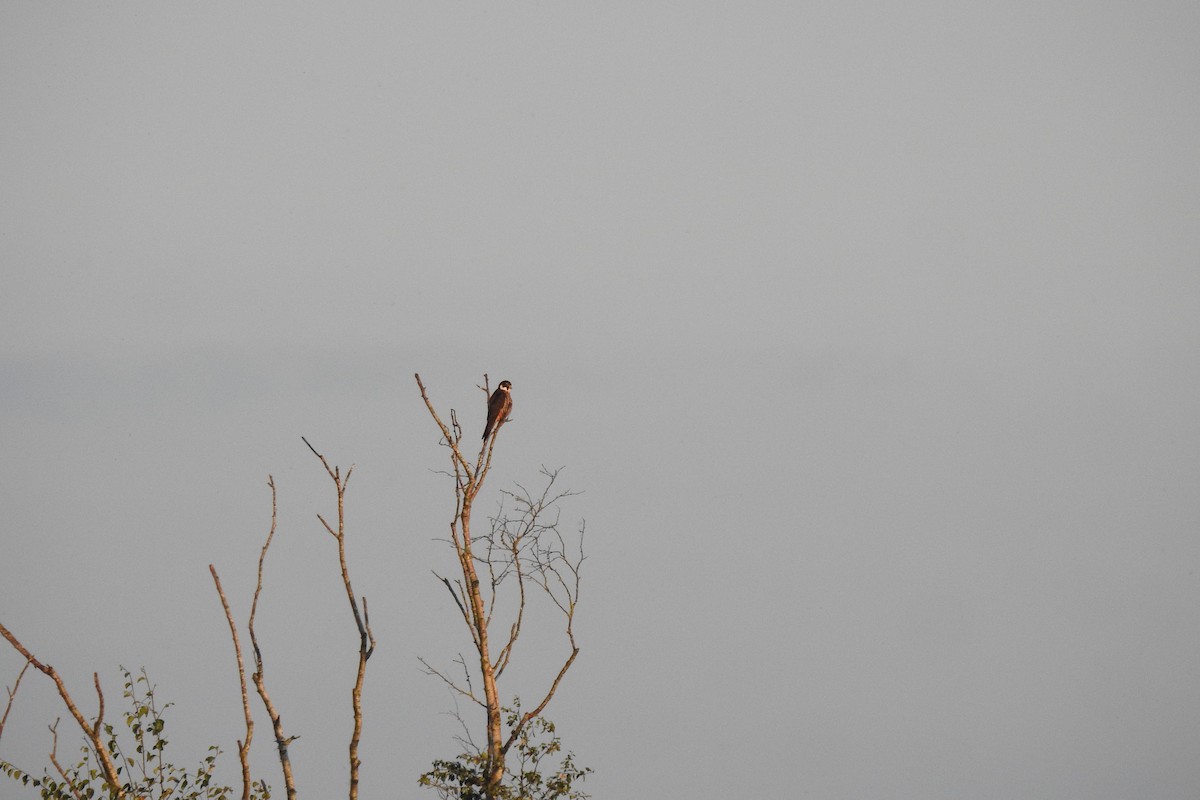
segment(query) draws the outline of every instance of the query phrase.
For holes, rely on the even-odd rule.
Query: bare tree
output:
[[[582,527],[577,548],[569,548],[559,529],[558,503],[573,493],[555,488],[559,470],[542,470],[546,488],[534,493],[518,485],[518,492],[502,492],[503,500],[512,504],[512,511],[505,511],[504,504],[485,534],[472,534],[473,510],[491,467],[503,420],[496,420],[496,431],[486,438],[473,463],[464,451],[466,440],[455,410],[450,410],[450,424],[442,421],[419,375],[414,376],[429,413],[442,434],[441,444],[448,449],[455,488],[455,504],[448,541],[456,553],[459,574],[452,579],[435,574],[451,594],[471,637],[477,659],[482,698],[477,691],[465,660],[459,659],[464,678],[456,679],[422,661],[427,671],[443,680],[453,691],[484,709],[486,720],[486,748],[479,753],[482,770],[480,791],[488,800],[499,797],[506,773],[506,758],[513,747],[526,741],[530,723],[543,713],[580,651],[575,639],[574,622],[579,595],[581,566],[584,559]],[[568,651],[537,704],[528,712],[506,714],[497,683],[510,664],[521,634],[530,593],[541,591],[561,613]],[[446,796],[462,788],[462,773],[436,771],[423,776],[422,783],[440,788]],[[503,625],[496,613],[507,605],[507,625]],[[482,390],[486,399],[489,395],[486,375]],[[449,785],[445,778],[453,777],[458,789]],[[463,742],[470,743],[469,730]]]

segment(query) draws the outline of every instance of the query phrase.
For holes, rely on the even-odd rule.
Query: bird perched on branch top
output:
[[[502,380],[490,398],[488,408],[487,422],[482,439],[486,440],[499,426],[505,422],[512,409],[512,402],[510,394],[511,384],[508,380]]]

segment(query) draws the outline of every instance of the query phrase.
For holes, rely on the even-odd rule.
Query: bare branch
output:
[[[44,664],[34,657],[16,638],[7,628],[0,624],[0,634],[30,663],[54,682],[64,703],[87,738],[101,766],[105,780],[116,800],[123,800],[126,794],[122,787],[117,769],[100,736],[104,710],[103,696],[98,679],[98,675],[94,672],[94,681],[99,699],[99,712],[94,725],[90,727],[79,710],[61,678],[52,666]]]
[[[5,687],[8,697],[3,715],[0,715],[0,739],[2,739],[4,728],[22,680],[32,661],[27,659],[11,689]]]
[[[339,535],[330,525],[323,517],[322,515],[318,513],[317,516],[318,519],[322,524],[328,533],[336,539],[337,539]]]
[[[249,760],[249,752],[253,736],[254,725],[249,700],[244,663],[240,641],[232,613],[215,567],[210,563],[209,568],[229,626],[234,647],[246,728],[246,735],[244,741],[238,741],[239,757],[243,782],[242,800],[250,800],[252,781]]]
[[[518,605],[515,619],[511,625],[508,640],[501,649],[496,661],[496,667],[497,677],[501,676],[509,663],[521,631],[526,605],[525,573],[522,562],[521,553],[521,534],[509,539],[510,548],[509,567],[517,575],[518,597]]]
[[[461,471],[468,483],[473,482],[475,472],[460,451],[459,446],[462,436],[462,429],[458,422],[456,413],[452,410],[451,417],[454,432],[443,422],[435,409],[419,374],[414,372],[414,376],[419,388],[421,396],[429,412],[443,434],[443,440],[450,449],[457,474]]]
[[[433,573],[445,586],[457,605],[466,623],[470,628],[470,616],[465,606],[464,601],[455,590],[448,579],[439,575],[434,571]]]
[[[352,703],[354,723],[349,748],[350,781],[349,800],[356,800],[358,794],[360,761],[358,757],[358,749],[361,738],[363,714],[362,707],[362,694],[366,665],[374,650],[376,642],[370,626],[366,601],[364,597],[361,608],[352,588],[345,551],[345,505],[344,500],[347,484],[354,467],[350,467],[343,478],[338,467],[330,467],[326,459],[304,438],[309,448],[321,461],[334,484],[337,498],[337,531],[318,514],[319,519],[327,530],[337,540],[339,565],[347,596],[359,635],[359,657],[355,683],[352,692]]]
[[[271,522],[269,531],[260,553],[258,564],[256,589],[253,596],[248,626],[255,657],[256,669],[260,671],[262,662],[261,653],[254,631],[254,622],[262,589],[264,565],[267,553],[276,531],[277,521],[277,494],[272,475],[269,475],[267,484],[271,490],[272,506]]]
[[[104,715],[104,698],[97,671],[93,675],[94,685],[98,699],[98,713],[93,726],[93,731],[98,740]]]
[[[555,677],[550,687],[540,703],[535,709],[522,715],[517,724],[513,726],[509,736],[502,748],[506,754],[511,746],[519,737],[528,723],[541,714],[556,692],[560,683],[578,655],[580,651],[577,646],[573,646],[570,654]]]
[[[476,744],[473,738],[459,707],[458,697],[452,694],[452,698],[455,708],[453,715],[462,729],[463,733],[454,737],[466,750],[475,754],[480,754],[480,749]]]
[[[486,703],[475,695],[473,689],[469,683],[469,673],[467,677],[468,683],[468,688],[463,688],[456,683],[442,672],[431,665],[422,657],[417,658],[424,668],[425,674],[437,677],[441,680],[452,690],[456,693],[468,698],[480,706],[486,708]]]
[[[324,456],[316,450],[314,446],[302,435],[302,440],[317,457],[321,462],[329,475],[341,488],[343,492],[354,468],[353,465],[348,469],[344,478],[340,478],[340,468],[336,466],[331,468]]]
[[[585,526],[581,524],[579,538],[579,555],[574,561],[567,557],[565,543],[560,532],[554,531],[558,544],[557,548],[550,546],[535,552],[537,570],[534,574],[534,579],[567,618],[569,628],[579,596],[581,565],[586,558],[583,548]]]
[[[272,504],[271,526],[260,554],[258,565],[256,589],[254,593],[248,627],[255,658],[255,671],[251,678],[271,720],[284,779],[286,792],[288,800],[296,800],[296,790],[291,767],[288,747],[293,738],[285,737],[281,722],[281,716],[274,706],[266,689],[262,654],[256,636],[254,625],[259,598],[262,590],[264,565],[267,552],[275,534],[277,522],[277,495],[273,477],[269,475],[268,484],[271,490]]]
[[[52,748],[49,755],[49,759],[62,779],[64,783],[69,789],[76,800],[83,800],[82,796],[70,778],[57,759],[57,728],[59,720],[57,718],[54,724],[48,727],[52,735]]]
[[[564,539],[556,527],[551,529],[558,543],[557,549],[553,544],[536,552],[537,569],[533,574],[535,580],[565,616],[565,633],[571,650],[540,703],[531,711],[523,714],[511,730],[503,748],[505,753],[519,737],[528,723],[541,714],[552,699],[565,675],[580,652],[574,636],[573,627],[574,615],[579,595],[581,566],[585,558],[583,547],[584,529],[581,525],[578,557],[573,561],[566,556]],[[561,598],[550,584],[551,575],[563,592]]]

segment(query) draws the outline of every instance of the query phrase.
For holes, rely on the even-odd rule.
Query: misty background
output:
[[[269,473],[279,486],[280,518],[256,625],[303,797],[344,793],[356,637],[332,542],[314,515],[336,513],[332,484],[299,437],[354,474],[347,493],[349,562],[355,591],[369,599],[378,648],[366,672],[362,798],[419,797],[418,774],[458,752],[452,697],[416,660],[447,667],[472,644],[434,575],[455,565],[443,542],[454,505],[446,457],[411,376],[419,371],[440,409],[457,408],[470,440],[484,425],[483,377],[512,380],[514,405],[481,508],[495,510],[500,489],[538,485],[538,468],[564,466],[564,528],[587,527],[578,660],[546,712],[579,762],[596,770],[583,787],[597,797],[1186,798],[1200,788],[1200,5],[1160,3],[496,3],[0,4],[0,620],[66,679],[86,715],[96,712],[90,673],[99,671],[113,721],[121,709],[118,665],[146,669],[166,701],[173,760],[191,766],[219,742],[226,782],[237,782],[235,740],[244,734],[231,643],[207,567],[214,563],[243,624],[270,515]],[[12,709],[0,757],[40,772],[60,705],[44,675],[28,674]],[[547,613],[503,689],[531,701],[561,663],[565,646]],[[256,775],[283,791],[266,718],[257,703]],[[0,684],[11,685],[23,661],[0,648]],[[74,755],[77,739],[63,719],[59,756]],[[0,798],[34,794],[0,782]]]

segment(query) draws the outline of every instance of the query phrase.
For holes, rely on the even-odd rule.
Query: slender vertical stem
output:
[[[357,800],[358,794],[360,761],[358,754],[363,722],[362,695],[366,665],[375,648],[375,639],[369,623],[366,599],[363,598],[361,611],[351,584],[345,550],[345,512],[344,497],[347,485],[354,468],[350,467],[343,477],[338,466],[331,467],[325,458],[302,436],[303,441],[322,463],[334,484],[336,492],[338,517],[336,530],[318,513],[318,518],[325,528],[337,541],[339,562],[344,585],[360,638],[359,657],[355,684],[352,691],[353,729],[349,747],[350,784],[349,791],[349,800]]]
[[[296,800],[297,794],[293,776],[288,746],[292,740],[284,735],[280,715],[270,698],[265,683],[263,658],[257,639],[254,624],[259,600],[263,584],[263,574],[266,555],[275,534],[277,522],[277,494],[273,476],[269,476],[268,483],[271,490],[272,504],[271,526],[268,535],[260,553],[258,565],[256,589],[254,593],[248,627],[255,660],[255,671],[252,676],[256,689],[266,708],[272,725],[284,779],[286,793],[288,800]]]
[[[242,651],[236,625],[228,601],[215,568],[211,563],[209,567],[230,629],[235,651],[246,729],[245,740],[238,743],[243,785],[242,800],[250,800],[252,783],[249,761],[249,752],[253,736],[254,725],[250,706]]]

